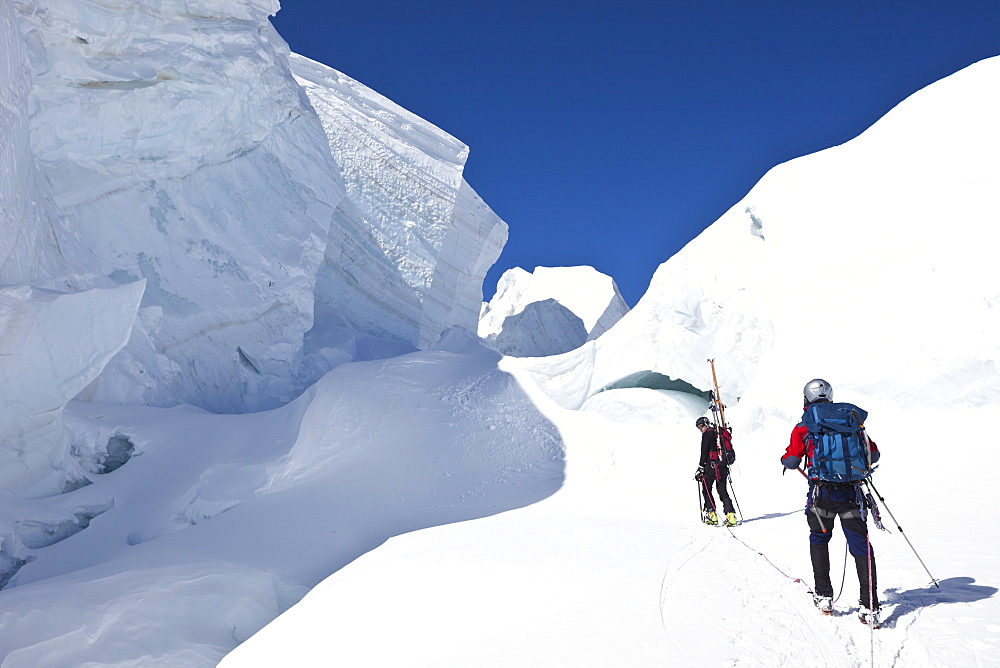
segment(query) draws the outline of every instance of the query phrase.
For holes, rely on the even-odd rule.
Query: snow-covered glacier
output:
[[[911,503],[926,497],[926,463],[941,442],[973,442],[997,412],[998,288],[991,259],[997,238],[1000,60],[985,61],[915,95],[854,142],[776,167],[732,210],[663,266],[635,310],[616,309],[610,278],[571,303],[551,289],[510,292],[516,313],[496,302],[501,324],[531,307],[541,319],[519,330],[554,341],[589,339],[573,351],[546,357],[506,358],[475,336],[482,278],[504,242],[506,227],[462,178],[467,147],[336,70],[293,55],[267,22],[276,0],[20,1],[0,4],[0,272],[0,586],[0,661],[6,665],[215,666],[229,651],[231,665],[278,665],[318,645],[314,662],[372,663],[383,652],[403,654],[388,663],[442,662],[441,646],[464,665],[479,659],[512,665],[557,655],[577,664],[658,665],[713,633],[724,649],[770,666],[776,629],[812,603],[786,593],[714,538],[693,540],[692,418],[705,411],[710,357],[716,360],[748,481],[774,480],[777,442],[788,433],[803,379],[822,374],[873,412],[872,433],[887,434],[886,458]],[[918,604],[888,636],[882,657],[934,657],[932,644],[968,619],[969,604],[993,601],[965,583],[930,603],[897,588],[894,594]],[[952,518],[980,500],[960,469],[931,481],[942,491],[919,516],[933,528],[934,556],[983,547]],[[762,483],[740,499],[761,519],[742,528],[782,550],[800,495]],[[256,632],[312,590],[318,633],[297,643]],[[990,650],[996,613],[976,612],[973,640]],[[697,625],[707,590],[712,612],[736,610],[733,624]],[[995,579],[988,553],[950,580]],[[957,602],[954,625],[913,611]],[[802,664],[815,656],[809,633],[785,655]],[[859,644],[849,632],[838,640],[853,663]],[[716,561],[733,565],[733,578],[709,572]],[[333,591],[312,588],[336,571]],[[910,654],[894,649],[895,636],[907,636]],[[925,645],[908,639],[944,628]],[[408,642],[382,642],[399,630]],[[569,326],[546,325],[558,312]]]
[[[356,338],[368,337],[414,348],[425,347],[453,324],[475,330],[483,277],[506,241],[506,226],[461,178],[468,147],[338,72],[292,55],[268,21],[278,2],[185,1],[108,3],[36,0],[4,6],[5,106],[3,114],[5,187],[4,233],[12,238],[4,262],[3,282],[76,290],[146,280],[142,308],[130,341],[85,392],[88,400],[147,405],[194,404],[213,411],[250,411],[282,405],[337,363],[357,357]]]

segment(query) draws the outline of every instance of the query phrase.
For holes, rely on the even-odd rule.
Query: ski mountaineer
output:
[[[804,416],[791,432],[790,443],[781,459],[785,469],[798,469],[804,458],[809,480],[809,490],[806,512],[810,535],[810,553],[815,582],[814,603],[824,614],[832,614],[834,593],[830,577],[829,545],[835,518],[839,516],[850,552],[855,560],[860,589],[859,614],[861,621],[872,626],[879,625],[879,604],[876,594],[871,602],[869,592],[877,592],[876,564],[869,540],[865,511],[865,503],[860,480],[848,482],[832,482],[819,479],[812,468],[815,443],[805,423],[806,413],[813,404],[832,403],[833,390],[830,384],[821,378],[808,381],[803,390]],[[870,463],[874,464],[881,457],[876,444],[865,436],[864,440],[870,452]]]
[[[703,508],[703,522],[710,525],[718,525],[718,518],[715,501],[711,491],[714,484],[722,502],[725,515],[725,525],[731,527],[737,524],[733,503],[727,489],[729,467],[735,460],[735,454],[732,449],[728,450],[725,461],[720,460],[720,451],[718,445],[718,433],[707,417],[701,417],[696,420],[696,426],[702,434],[700,459],[695,478],[700,482],[704,501]]]

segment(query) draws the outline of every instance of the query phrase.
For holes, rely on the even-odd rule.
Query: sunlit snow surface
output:
[[[441,132],[408,145],[454,147],[451,162],[411,157],[456,191],[419,208],[429,216],[412,231],[466,230],[440,247],[443,263],[415,251],[438,238],[397,245],[400,180],[385,179],[367,211],[337,162],[325,113],[302,86],[342,86],[388,113],[405,113],[320,65],[288,69],[286,49],[264,20],[277,2],[0,3],[0,129],[4,232],[21,228],[3,266],[2,391],[5,464],[32,472],[4,482],[0,509],[0,652],[3,666],[328,666],[991,665],[1000,650],[999,529],[989,520],[988,433],[1000,416],[996,193],[1000,191],[1000,59],[982,62],[916,94],[853,142],[776,167],[735,207],[658,271],[646,296],[610,330],[572,352],[545,358],[503,358],[471,333],[480,299],[472,294],[506,231],[455,172],[462,150]],[[862,405],[884,456],[876,478],[891,534],[873,532],[887,626],[873,634],[854,619],[857,585],[850,571],[832,619],[811,608],[803,481],[777,464],[798,413],[801,386],[816,375],[833,382],[838,398]],[[710,358],[714,358],[736,436],[735,491],[745,523],[731,532],[699,524],[694,471]],[[356,301],[356,315],[400,330],[368,331],[320,297],[336,209],[367,226],[355,239],[397,235],[366,257],[412,249],[412,261],[387,265],[385,295],[368,278],[357,288],[387,301]],[[409,309],[400,291],[439,272],[455,307]],[[207,412],[294,393],[302,363],[317,379],[295,399],[275,409],[240,415]],[[202,408],[119,405],[128,400],[155,402],[161,392],[204,397]],[[470,325],[432,335],[428,324],[463,302]],[[937,590],[887,513],[890,508],[941,585]],[[831,548],[836,585],[844,543],[838,535]],[[329,328],[310,332],[313,309]],[[42,444],[29,437],[36,424],[48,435]]]

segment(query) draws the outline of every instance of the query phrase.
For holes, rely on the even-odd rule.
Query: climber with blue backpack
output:
[[[803,389],[804,410],[802,419],[792,431],[789,446],[780,460],[786,469],[798,469],[809,481],[806,512],[810,535],[810,552],[815,584],[813,595],[816,606],[825,614],[833,614],[833,588],[830,578],[829,544],[835,519],[839,516],[849,549],[855,560],[860,589],[859,616],[862,622],[874,627],[879,625],[875,559],[870,543],[866,518],[867,505],[861,483],[870,477],[880,456],[877,446],[867,435],[863,426],[868,413],[851,403],[833,403],[833,389],[824,379],[813,379]]]

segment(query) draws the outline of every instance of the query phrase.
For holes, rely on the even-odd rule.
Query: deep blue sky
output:
[[[508,244],[484,283],[485,299],[491,298],[501,273],[511,267],[590,265],[614,278],[630,306],[643,294],[656,267],[723,214],[775,164],[851,140],[911,93],[983,58],[1000,54],[1000,0],[600,0],[282,0],[282,10],[271,20],[293,50],[346,73],[471,146],[464,177],[511,229]]]

